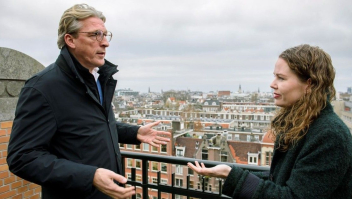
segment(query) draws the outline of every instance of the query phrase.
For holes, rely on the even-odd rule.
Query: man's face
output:
[[[99,67],[105,64],[105,59],[106,49],[109,45],[109,43],[105,37],[105,35],[102,41],[98,41],[93,33],[96,31],[100,30],[106,33],[107,31],[105,27],[104,23],[100,18],[94,17],[90,17],[80,21],[82,26],[78,34],[77,38],[72,39],[74,44],[72,49],[71,47],[71,52],[74,56],[79,62],[83,66],[91,70],[96,67]],[[91,33],[82,33],[84,32],[93,32]]]

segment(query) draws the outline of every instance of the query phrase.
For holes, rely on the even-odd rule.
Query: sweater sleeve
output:
[[[23,88],[21,92],[16,110],[11,136],[9,143],[7,161],[10,171],[22,178],[43,186],[52,186],[59,187],[66,190],[73,190],[81,193],[89,194],[92,189],[92,182],[97,168],[93,166],[85,165],[73,162],[65,159],[59,158],[50,151],[50,145],[51,141],[54,137],[57,130],[57,126],[54,114],[49,104],[41,93],[35,89],[31,88]]]
[[[263,181],[258,176],[253,174],[246,170],[244,170],[236,166],[233,166],[228,176],[225,181],[222,193],[226,195],[230,196],[234,198],[252,198],[256,190],[260,185]]]

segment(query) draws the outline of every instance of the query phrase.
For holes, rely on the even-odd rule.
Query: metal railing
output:
[[[165,163],[181,165],[187,165],[188,162],[192,162],[196,161],[204,163],[206,167],[212,167],[217,165],[220,163],[215,161],[201,160],[190,158],[179,157],[171,156],[167,156],[144,153],[131,152],[125,151],[121,151],[123,167],[121,171],[125,172],[126,165],[125,164],[125,158],[140,159],[142,162],[142,182],[136,181],[136,168],[131,168],[131,178],[125,183],[134,186],[141,187],[143,196],[148,196],[148,189],[153,189],[158,190],[158,199],[161,199],[161,193],[168,193],[172,194],[172,199],[175,199],[175,194],[180,195],[187,196],[187,199],[191,197],[200,198],[209,198],[214,199],[231,198],[227,196],[222,194],[222,181],[219,181],[219,192],[213,192],[205,190],[205,180],[202,180],[202,190],[194,189],[189,187],[190,181],[190,177],[188,174],[187,179],[186,188],[182,187],[175,186],[175,173],[172,174],[172,180],[171,184],[160,184],[160,171],[157,172],[157,183],[148,183],[148,161],[162,162]],[[258,166],[250,165],[237,164],[233,163],[221,162],[221,164],[226,164],[230,166],[235,165],[242,168],[246,170],[255,171],[269,171],[269,167]],[[132,199],[136,198],[135,194]]]

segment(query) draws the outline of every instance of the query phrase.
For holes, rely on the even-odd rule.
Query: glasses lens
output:
[[[112,33],[111,32],[107,32],[106,35],[107,42],[108,40],[110,42],[112,37]]]
[[[101,31],[97,31],[96,34],[96,38],[98,41],[102,41],[104,36],[104,33]]]

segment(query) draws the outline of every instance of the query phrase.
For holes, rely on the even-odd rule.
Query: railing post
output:
[[[186,181],[187,185],[186,183],[186,189],[189,190],[190,177],[191,176],[187,175],[187,183]],[[188,196],[187,196],[187,199],[191,198]]]
[[[122,172],[122,176],[126,177],[125,176],[125,167],[126,169],[125,164],[125,158],[126,157],[122,156],[122,165],[121,163],[122,167],[122,170],[121,168]]]
[[[143,193],[142,198],[148,198],[148,160],[144,159],[142,161],[142,187]]]
[[[218,189],[219,193],[219,196],[223,195],[222,194],[222,181],[223,180],[219,179],[219,191]]]
[[[175,183],[175,173],[172,173],[172,185],[171,183],[172,187],[174,187]],[[173,192],[172,195],[172,199],[175,199],[175,196]]]
[[[159,170],[157,173],[157,185],[159,186],[160,183],[161,173]],[[158,199],[161,199],[161,192],[158,188]]]
[[[131,168],[131,177],[132,181],[135,181],[136,179],[136,168]],[[136,195],[134,195],[133,194],[132,199],[136,199]],[[135,185],[135,189],[136,191],[136,187]]]

